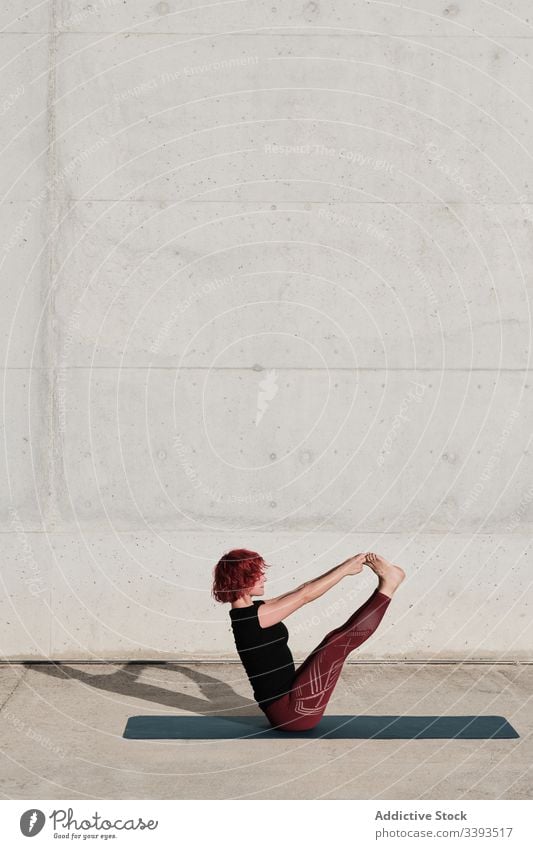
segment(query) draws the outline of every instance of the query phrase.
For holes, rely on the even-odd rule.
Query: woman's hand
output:
[[[362,571],[368,552],[364,552],[347,559],[342,565],[345,568],[346,574],[352,575],[360,573]]]

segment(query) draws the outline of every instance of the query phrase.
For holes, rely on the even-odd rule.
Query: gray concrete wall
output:
[[[532,81],[533,33],[528,0],[397,3],[338,2],[224,2],[216,4],[55,0],[46,5],[10,0],[2,11],[1,221],[3,434],[1,646],[5,659],[236,658],[227,610],[209,597],[213,564],[231,546],[256,548],[272,566],[266,595],[279,594],[361,550],[376,550],[403,566],[409,574],[378,633],[356,658],[532,659],[531,564],[533,505],[531,466],[530,300],[533,257]],[[300,658],[362,602],[376,583],[371,572],[351,579],[289,620],[293,652]]]

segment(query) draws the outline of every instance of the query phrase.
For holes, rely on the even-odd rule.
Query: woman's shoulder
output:
[[[241,607],[236,607],[230,608],[229,612],[232,619],[248,619],[255,618],[257,610],[259,605],[264,604],[264,600],[256,600],[250,605],[245,606]]]

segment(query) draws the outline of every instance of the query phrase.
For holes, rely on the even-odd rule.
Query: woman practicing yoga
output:
[[[350,653],[361,644],[376,630],[396,590],[406,575],[402,569],[372,552],[362,553],[350,558],[322,575],[276,598],[253,601],[252,596],[264,595],[265,569],[267,565],[258,553],[244,549],[236,549],[225,554],[215,566],[212,594],[218,602],[231,603],[230,616],[237,651],[252,686],[256,701],[273,727],[289,731],[309,730],[320,721],[340,674],[344,662]],[[282,620],[306,604],[318,598],[346,576],[360,573],[366,563],[379,577],[378,585],[367,600],[339,627],[329,632],[296,671],[292,654],[288,646],[288,631]]]

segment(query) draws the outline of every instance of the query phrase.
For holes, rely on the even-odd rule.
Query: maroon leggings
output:
[[[348,619],[345,623],[327,634],[321,642],[302,663],[295,673],[290,691],[265,708],[265,713],[272,726],[289,731],[310,729],[317,725],[321,718],[336,684],[345,660],[352,651],[366,640],[377,628],[391,600],[389,596],[382,593],[376,588],[371,595]]]

